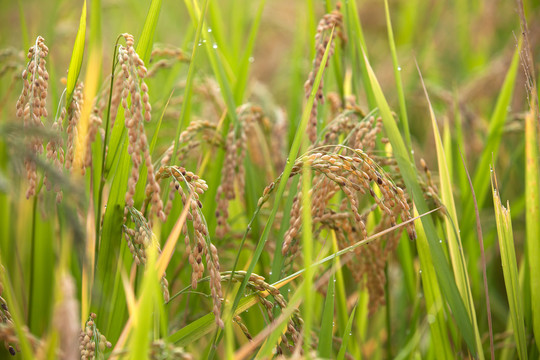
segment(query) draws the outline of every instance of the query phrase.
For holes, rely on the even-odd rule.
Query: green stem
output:
[[[101,177],[97,201],[95,225],[95,242],[96,246],[94,250],[95,252],[95,258],[94,266],[97,266],[99,253],[97,245],[99,241],[101,219],[102,197],[106,178],[105,163],[106,165],[107,146],[109,134],[110,114],[114,81],[114,77],[118,44],[122,36],[118,36],[114,49],[113,56],[111,76],[107,114],[105,129],[105,134],[103,143],[103,147],[101,165]]]
[[[32,329],[32,307],[33,299],[34,277],[35,251],[36,218],[37,206],[37,195],[35,195],[33,200],[32,219],[31,242],[30,265],[29,295],[29,303],[27,317],[27,321],[29,329]]]

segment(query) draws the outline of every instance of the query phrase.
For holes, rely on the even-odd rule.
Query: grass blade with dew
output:
[[[416,65],[424,92],[428,105],[435,142],[441,188],[442,202],[445,206],[446,210],[446,215],[444,219],[446,236],[449,250],[451,263],[456,283],[474,328],[476,342],[476,346],[479,352],[480,358],[483,358],[482,342],[480,336],[470,283],[467,271],[465,255],[462,250],[462,243],[460,234],[456,229],[460,228],[457,219],[457,214],[453,194],[453,187],[443,144],[432,105],[421,73],[417,63]]]
[[[66,103],[66,108],[69,107],[81,69],[84,53],[85,44],[86,26],[86,0],[85,0],[83,4],[82,12],[80,20],[79,27],[76,37],[68,70],[67,82]]]
[[[501,203],[495,170],[493,168],[490,170],[494,205],[501,259],[505,285],[510,311],[510,315],[512,322],[512,326],[518,354],[521,360],[527,359],[527,347],[523,311],[523,305],[518,278],[518,272],[514,244],[514,240],[510,215],[509,201],[506,208]]]
[[[412,144],[411,140],[408,120],[406,103],[404,94],[402,78],[401,77],[401,68],[399,64],[392,26],[389,7],[388,0],[384,0],[385,10],[385,14],[388,37],[388,41],[392,58],[393,67],[400,112],[400,118],[402,126],[402,130],[404,134],[407,147],[412,149]]]
[[[444,296],[448,302],[460,330],[471,352],[475,357],[478,351],[476,348],[476,339],[473,327],[465,306],[461,297],[451,270],[446,259],[442,246],[439,242],[435,226],[431,217],[427,216],[422,218],[422,222],[424,226],[428,240],[431,255],[433,263],[437,265],[437,275],[438,281]],[[370,78],[371,83],[383,122],[385,128],[408,191],[410,192],[417,208],[420,213],[426,213],[428,209],[418,182],[416,171],[410,160],[410,155],[406,148],[381,88],[367,58],[364,55],[364,62]]]
[[[351,335],[352,327],[354,321],[354,317],[356,312],[357,305],[355,305],[352,310],[350,315],[345,329],[342,335],[342,339],[343,339],[340,349],[336,358],[338,360],[343,360],[345,357],[346,352]]]
[[[328,284],[323,311],[319,336],[318,355],[323,358],[332,358],[332,350],[333,330],[335,326],[334,317],[335,284],[335,274],[332,274],[328,282]]]

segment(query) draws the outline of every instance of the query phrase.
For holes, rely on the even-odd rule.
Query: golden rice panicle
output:
[[[122,69],[123,87],[121,95],[121,103],[125,111],[125,125],[128,130],[128,152],[132,161],[131,174],[128,181],[128,188],[125,199],[127,207],[132,207],[134,203],[134,196],[139,177],[140,168],[144,160],[147,170],[147,183],[145,193],[151,197],[151,203],[153,212],[159,219],[164,220],[163,205],[160,195],[160,187],[156,180],[148,143],[144,127],[144,121],[151,121],[151,107],[148,92],[148,87],[144,81],[147,71],[142,60],[135,51],[133,35],[128,34],[122,34],[126,41],[126,46],[120,46],[118,52],[119,63]]]
[[[69,105],[67,113],[68,124],[67,131],[66,155],[65,164],[65,168],[71,171],[75,155],[75,146],[78,136],[77,129],[83,104],[83,83],[79,82],[75,88],[71,102]]]
[[[226,156],[222,172],[222,180],[221,184],[218,188],[216,197],[217,205],[216,215],[217,221],[216,236],[221,237],[228,233],[229,227],[227,222],[228,218],[228,210],[229,202],[238,196],[242,200],[244,196],[245,178],[244,160],[246,155],[248,139],[246,134],[254,127],[255,123],[263,118],[262,109],[251,104],[244,104],[237,109],[238,117],[238,127],[231,126],[227,136],[226,145],[225,143]],[[238,195],[235,191],[235,183],[237,189]]]
[[[51,162],[54,169],[59,172],[63,171],[63,166],[65,158],[65,153],[63,147],[62,131],[63,127],[62,123],[66,115],[66,110],[63,108],[60,115],[52,126],[53,137],[49,141],[46,148],[47,152],[47,159]],[[53,188],[56,193],[56,199],[57,203],[60,203],[62,199],[62,191],[59,183],[54,184],[49,179],[49,172],[46,170],[43,181],[47,191],[51,191]]]
[[[287,306],[287,301],[277,288],[267,283],[264,277],[252,272],[247,283],[247,288],[257,295],[259,303],[263,306],[270,322],[274,321],[274,307],[278,307],[283,311]],[[277,345],[276,351],[278,355],[283,353],[281,346],[285,345],[292,354],[301,342],[303,324],[303,320],[300,316],[299,310],[295,309],[287,325],[286,331],[281,336],[282,342]],[[246,275],[246,271],[236,271],[232,279],[235,282],[242,282]],[[226,273],[221,276],[221,281],[229,281],[231,277],[230,273]],[[269,301],[266,294],[270,295],[274,298],[275,304]],[[243,329],[241,330],[248,336]]]
[[[207,264],[210,274],[210,286],[211,294],[213,301],[213,312],[215,316],[216,323],[220,328],[224,328],[224,323],[220,316],[221,314],[221,301],[222,297],[221,280],[220,267],[218,254],[217,249],[213,244],[210,244],[210,249],[206,251]]]
[[[16,105],[16,116],[23,119],[25,129],[34,130],[43,129],[42,117],[47,117],[46,103],[49,75],[45,67],[46,63],[45,58],[49,51],[42,37],[38,36],[36,40],[35,45],[30,48],[27,56],[29,60],[27,67],[22,73],[23,85],[23,89]],[[37,183],[37,173],[36,164],[32,157],[43,153],[43,144],[39,136],[33,135],[29,141],[29,155],[24,160],[28,182],[28,188],[25,196],[29,198],[35,194]]]
[[[106,348],[111,348],[112,344],[107,339],[99,330],[96,325],[96,320],[97,316],[95,313],[91,313],[85,324],[85,328],[80,332],[79,339],[80,360],[89,360],[97,358],[104,354]]]
[[[92,167],[92,149],[91,147],[102,124],[102,119],[99,113],[99,109],[96,107],[94,107],[89,117],[88,131],[87,136],[85,140],[85,152],[84,152],[82,168],[84,174],[86,168]]]
[[[343,25],[343,20],[341,12],[337,9],[328,14],[325,14],[318,24],[315,39],[316,52],[313,64],[313,69],[310,73],[304,86],[306,98],[309,98],[314,86],[315,78],[320,68],[328,42],[330,42],[330,47],[328,56],[329,58],[333,55],[335,46],[334,39],[329,36],[328,31],[336,28],[338,32],[338,35],[342,35],[341,29]],[[320,102],[321,105],[324,101],[323,86],[323,80],[321,79],[314,101],[311,111],[307,131],[309,137],[312,143],[316,142],[317,134],[317,107]],[[326,68],[329,64],[329,61],[326,62]]]
[[[150,227],[148,222],[141,212],[136,209],[131,207],[126,210],[131,214],[131,219],[134,225],[134,228],[130,228],[124,224],[123,227],[124,236],[126,240],[129,249],[136,264],[139,265],[146,265],[147,257],[146,251],[150,246],[154,246],[158,254],[161,254],[161,249]],[[166,274],[165,271],[160,280],[162,293],[165,301],[168,301],[170,296],[168,288],[168,282],[166,278]]]

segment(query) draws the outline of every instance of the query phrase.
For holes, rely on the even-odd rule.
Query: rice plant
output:
[[[0,45],[0,317],[0,358],[47,359],[234,359],[261,358],[414,359],[466,358],[537,359],[540,355],[540,275],[536,260],[540,258],[539,141],[539,105],[536,81],[539,6],[536,2],[442,1],[229,1],[189,0],[181,1],[21,1],[0,3],[3,30]]]

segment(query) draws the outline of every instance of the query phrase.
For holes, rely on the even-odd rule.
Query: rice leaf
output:
[[[136,51],[145,64],[149,62],[152,50],[153,44],[153,40],[159,17],[161,8],[162,0],[152,0],[150,7],[148,11],[142,31],[137,44]]]
[[[501,258],[506,291],[510,310],[510,316],[512,320],[512,326],[515,340],[518,351],[519,358],[523,360],[528,359],[527,354],[527,347],[523,311],[523,303],[521,297],[518,275],[518,271],[515,252],[509,202],[507,202],[506,208],[502,205],[499,193],[496,174],[494,169],[491,169],[491,180],[495,213]]]
[[[357,305],[355,305],[352,310],[350,315],[345,329],[342,336],[343,341],[341,345],[336,359],[339,360],[343,360],[345,357],[350,337],[352,336],[351,330],[352,328],[354,318],[356,311]]]
[[[417,231],[418,236],[416,242],[420,264],[420,271],[423,287],[423,291],[426,303],[427,319],[429,324],[434,348],[437,349],[437,358],[446,359],[453,359],[454,357],[449,341],[449,337],[444,310],[445,309],[444,302],[437,277],[437,270],[431,256],[430,249],[424,228],[422,224],[417,224]]]
[[[335,282],[335,274],[332,274],[329,280],[325,299],[324,308],[322,316],[321,325],[319,336],[318,353],[321,358],[331,358],[332,354],[332,346],[333,330],[335,326],[334,318]],[[343,333],[343,338],[347,338],[344,334]],[[311,309],[307,310],[311,312]]]
[[[76,84],[81,70],[84,53],[85,44],[86,28],[86,0],[84,0],[79,26],[75,41],[69,66],[67,79],[66,92],[66,109],[71,102],[71,101]]]
[[[537,265],[537,261],[540,257],[540,169],[538,161],[539,157],[538,148],[539,144],[537,114],[534,106],[531,106],[531,111],[526,115],[525,122],[525,150],[526,154],[525,175],[525,186],[526,208],[525,216],[526,224],[526,245],[528,260],[528,268],[530,278],[531,304],[540,304],[540,269]],[[536,306],[532,306],[532,325],[537,347],[540,352],[540,309]]]
[[[388,41],[392,58],[395,82],[396,82],[396,89],[399,103],[400,113],[400,118],[402,126],[402,130],[404,134],[407,147],[411,148],[412,144],[410,135],[406,104],[401,75],[401,67],[399,64],[392,26],[389,7],[388,0],[384,0],[385,8],[385,14],[387,29]]]
[[[309,165],[305,162],[302,169],[302,211],[301,215],[302,225],[302,249],[305,272],[304,279],[303,314],[303,333],[304,337],[303,346],[305,353],[309,353],[311,346],[311,332],[313,320],[313,308],[314,304],[313,291],[313,279],[314,273],[311,267],[313,259],[314,247],[312,230],[313,224],[311,211],[312,207],[310,192],[312,187],[311,172]],[[304,142],[304,152],[307,147]]]

